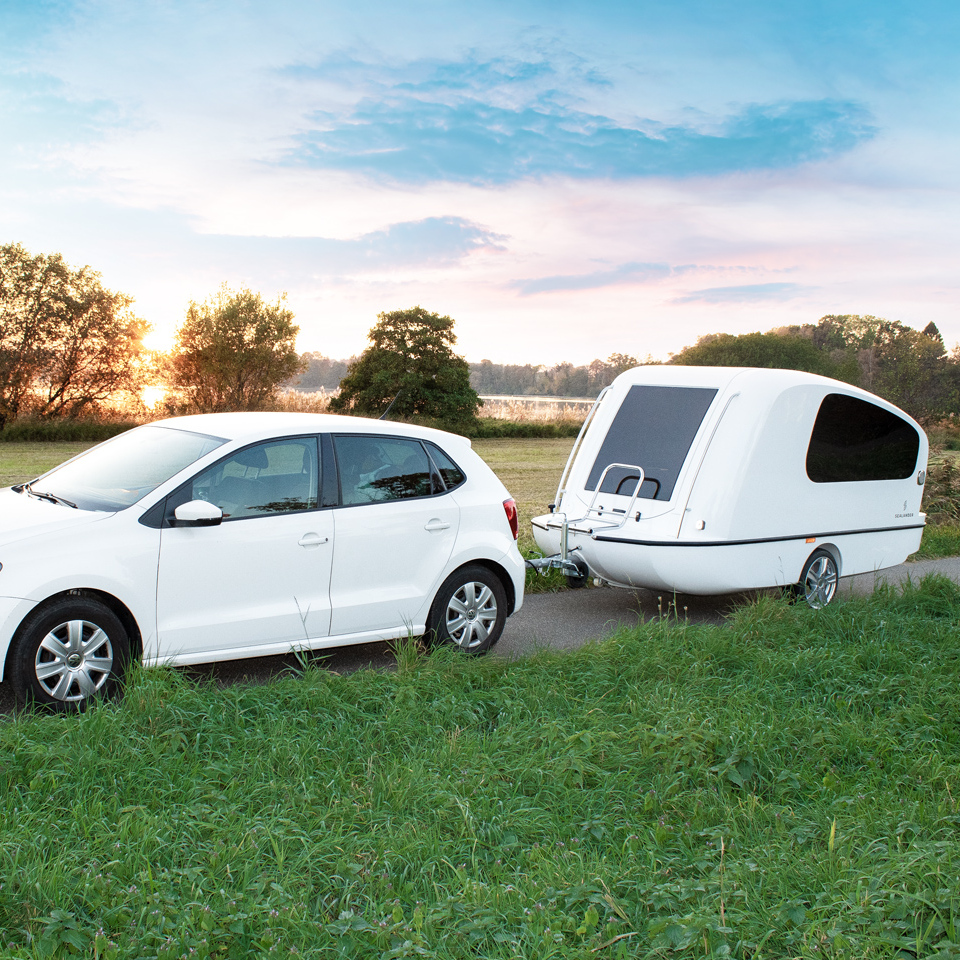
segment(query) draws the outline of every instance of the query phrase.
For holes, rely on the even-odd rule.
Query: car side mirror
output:
[[[174,512],[176,526],[183,527],[215,526],[221,523],[223,516],[222,510],[213,504],[203,500],[193,500],[177,506]]]

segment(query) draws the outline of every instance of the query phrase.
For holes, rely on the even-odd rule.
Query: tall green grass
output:
[[[22,716],[0,726],[0,940],[11,957],[240,957],[255,956],[496,958],[681,957],[907,957],[960,955],[960,587],[940,577],[901,593],[887,589],[816,612],[766,599],[740,609],[725,627],[693,626],[665,619],[564,656],[544,653],[523,661],[471,660],[401,645],[397,672],[337,676],[314,666],[266,686],[219,689],[165,669],[135,675],[124,699],[72,717]]]

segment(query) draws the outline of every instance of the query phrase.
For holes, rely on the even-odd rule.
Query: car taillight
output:
[[[515,540],[518,540],[519,528],[519,521],[517,508],[515,500],[511,498],[503,501],[503,505],[511,531]]]

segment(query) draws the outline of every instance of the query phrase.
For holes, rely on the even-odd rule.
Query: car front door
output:
[[[157,592],[158,656],[202,659],[200,655],[220,655],[232,651],[239,655],[255,647],[303,647],[310,640],[328,636],[330,623],[329,585],[332,558],[333,520],[331,511],[318,509],[320,467],[317,437],[307,436],[266,441],[236,451],[194,478],[169,499],[161,537]],[[172,526],[175,506],[191,500],[205,500],[223,510],[223,521],[215,526]]]
[[[335,512],[336,539],[331,584],[331,636],[394,630],[423,623],[424,610],[455,546],[460,517],[460,511],[418,439],[357,435],[337,435],[333,437],[340,474],[341,505]]]

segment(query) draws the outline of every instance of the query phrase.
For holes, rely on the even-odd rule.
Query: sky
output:
[[[0,240],[99,270],[105,285],[135,298],[135,311],[154,326],[151,345],[168,346],[190,302],[207,300],[224,283],[286,298],[301,328],[297,347],[341,359],[361,352],[379,312],[418,306],[456,319],[457,350],[468,359],[510,363],[585,363],[617,352],[663,360],[706,333],[764,331],[840,313],[872,314],[920,328],[934,320],[949,347],[960,340],[960,6],[953,0],[667,0],[501,0],[385,2],[378,0],[0,0]]]

